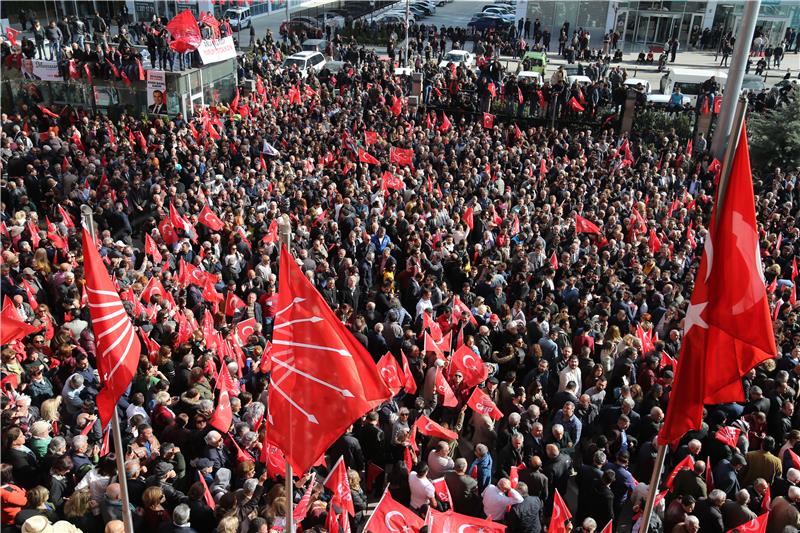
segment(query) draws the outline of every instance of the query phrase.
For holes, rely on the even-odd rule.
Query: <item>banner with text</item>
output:
[[[47,81],[64,81],[64,77],[59,74],[58,62],[54,61],[50,61],[24,58],[22,61],[21,70],[24,77],[28,79]]]
[[[197,50],[203,64],[210,64],[236,58],[236,51],[232,35],[222,39],[214,40],[203,40]]]

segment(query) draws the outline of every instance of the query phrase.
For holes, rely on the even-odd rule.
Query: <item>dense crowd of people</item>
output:
[[[267,37],[241,58],[236,99],[167,120],[49,108],[30,94],[2,114],[2,318],[23,321],[34,330],[2,345],[2,464],[2,531],[122,531],[121,482],[128,486],[135,530],[211,533],[278,531],[310,483],[311,502],[301,529],[326,531],[329,493],[320,486],[329,468],[343,456],[356,512],[349,525],[360,532],[382,491],[422,517],[430,507],[498,521],[511,533],[562,529],[549,521],[558,493],[573,514],[567,528],[593,533],[613,519],[614,531],[637,531],[681,346],[682,327],[713,203],[716,171],[703,144],[687,154],[686,141],[671,133],[645,142],[604,125],[597,129],[552,129],[491,121],[458,107],[459,86],[467,77],[485,85],[492,81],[492,60],[478,74],[448,67],[428,91],[432,99],[446,99],[454,115],[409,106],[409,84],[372,53],[344,44],[345,69],[306,76],[280,68],[279,43]],[[747,374],[741,403],[707,406],[703,426],[669,450],[662,484],[672,487],[656,506],[651,532],[727,532],[770,510],[767,532],[795,531],[800,522],[800,409],[800,323],[792,290],[800,237],[797,167],[754,175],[763,268],[772,307],[778,355]],[[306,473],[296,480],[293,502],[288,502],[281,476],[262,462],[269,376],[261,364],[272,334],[279,248],[274,226],[283,214],[291,220],[291,253],[322,296],[376,362],[386,354],[408,364],[414,383],[358,420],[329,450],[313,482]],[[108,435],[97,418],[97,351],[84,290],[80,206],[93,209],[99,251],[141,337],[143,350],[136,377],[118,405],[126,453],[124,474],[117,471]],[[464,345],[482,361],[486,374],[477,386],[503,414],[496,419],[467,405],[474,390],[448,360]],[[209,426],[216,406],[216,367],[228,372],[241,391],[230,400],[235,420],[228,432]],[[243,357],[220,354],[206,336],[205,313],[225,339],[235,335],[239,322],[255,320],[254,334],[238,341]],[[452,440],[411,431],[423,415],[457,434]],[[734,444],[715,438],[725,426],[742,430]],[[431,482],[443,477],[450,496],[446,503]],[[219,216],[223,227],[210,229],[203,208]],[[439,376],[444,376],[456,399],[446,399]],[[670,471],[694,461],[667,482]]]

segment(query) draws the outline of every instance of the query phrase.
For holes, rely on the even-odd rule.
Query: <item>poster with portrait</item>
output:
[[[147,96],[148,112],[152,114],[167,115],[167,100],[165,72],[160,70],[147,70]]]

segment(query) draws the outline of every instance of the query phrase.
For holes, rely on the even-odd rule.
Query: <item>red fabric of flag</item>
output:
[[[147,233],[145,235],[145,253],[151,256],[154,263],[160,263],[162,260],[162,256],[158,249],[158,247],[153,238]]]
[[[500,523],[461,514],[452,511],[440,512],[429,508],[428,523],[428,533],[456,533],[460,532],[465,533],[475,532],[492,533],[501,533],[506,530],[506,526]]]
[[[421,415],[414,424],[418,431],[424,435],[430,436],[449,441],[457,440],[458,434],[454,431],[448,429],[435,422],[425,415]]]
[[[403,166],[413,166],[413,157],[414,153],[412,149],[400,148],[395,147],[391,147],[390,152],[390,161],[391,163]]]
[[[737,447],[739,438],[741,434],[741,429],[731,426],[726,426],[719,429],[715,434],[715,439],[733,448]]]
[[[355,516],[354,506],[349,482],[343,456],[340,456],[336,463],[329,474],[323,485],[333,493],[331,501],[333,504],[347,511],[350,516]]]
[[[205,204],[198,216],[198,221],[213,231],[217,231],[221,230],[224,226],[223,222],[211,209],[208,204]]]
[[[368,164],[376,165],[380,163],[376,158],[364,150],[359,148],[358,153],[358,158],[360,162]]]
[[[445,407],[455,407],[458,405],[458,401],[450,385],[445,378],[442,369],[440,368],[436,371],[435,386],[435,392],[440,396],[442,403]]]
[[[474,228],[474,211],[473,207],[469,207],[465,210],[463,218],[465,223],[469,228],[471,232]]]
[[[462,373],[465,384],[470,387],[476,386],[487,379],[488,371],[480,358],[470,347],[463,345],[456,350],[452,356],[451,363],[456,369]]]
[[[774,357],[776,348],[769,305],[764,284],[759,249],[752,180],[746,131],[744,127],[735,154],[725,198],[715,204],[711,217],[712,225],[705,241],[705,248],[697,275],[691,301],[684,320],[684,337],[670,403],[659,438],[663,442],[676,442],[685,432],[701,427],[703,405],[744,401],[741,378],[761,362]]]
[[[424,520],[409,509],[405,507],[393,499],[387,487],[387,488],[364,527],[364,532],[393,532],[418,533],[425,524]]]
[[[504,415],[488,395],[479,388],[476,387],[468,400],[467,405],[472,408],[476,412],[488,416],[496,421],[502,419]]]
[[[88,232],[84,227],[82,239],[86,285],[93,331],[97,349],[97,368],[102,385],[96,399],[98,410],[103,427],[110,421],[118,400],[130,384],[136,372],[141,352],[141,345],[121,300],[112,283],[104,264]]]
[[[393,396],[397,395],[403,387],[404,377],[402,370],[395,357],[391,352],[387,352],[377,363],[378,370],[384,382],[391,392]]]
[[[383,382],[371,356],[342,323],[310,282],[286,248],[281,251],[277,310],[272,341],[275,349],[269,394],[270,423],[269,430],[270,437],[283,451],[299,472],[305,472],[330,445],[357,419],[372,408],[391,398],[391,393]]]
[[[494,122],[495,116],[492,114],[488,113],[484,113],[483,116],[483,127],[486,129],[492,129],[494,126]]]
[[[173,17],[166,26],[166,28],[174,39],[169,43],[170,48],[179,53],[183,53],[196,50],[201,43],[202,37],[199,27],[191,10],[187,9]]]
[[[576,233],[582,233],[601,234],[599,227],[587,219],[577,214],[575,215],[576,229]]]
[[[365,144],[369,146],[370,145],[375,144],[377,141],[377,136],[378,138],[377,132],[373,131],[365,131],[364,134]]]
[[[548,533],[565,533],[568,531],[565,525],[567,520],[569,520],[572,516],[565,502],[557,489],[555,490],[552,513],[549,526]]]

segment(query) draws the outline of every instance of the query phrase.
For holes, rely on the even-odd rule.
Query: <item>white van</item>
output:
[[[313,69],[317,73],[321,71],[325,66],[326,62],[324,56],[320,52],[308,51],[302,51],[286,57],[281,67],[288,70],[294,66],[301,74],[303,78],[307,77],[309,71]]]
[[[660,89],[662,94],[667,95],[671,95],[676,87],[679,87],[684,95],[690,98],[692,104],[696,103],[697,97],[701,91],[701,87],[703,83],[714,76],[721,89],[724,89],[727,79],[727,72],[722,70],[678,68],[673,68],[662,77],[660,81]]]
[[[231,7],[225,13],[225,17],[229,17],[231,28],[236,31],[253,26],[249,7]]]

